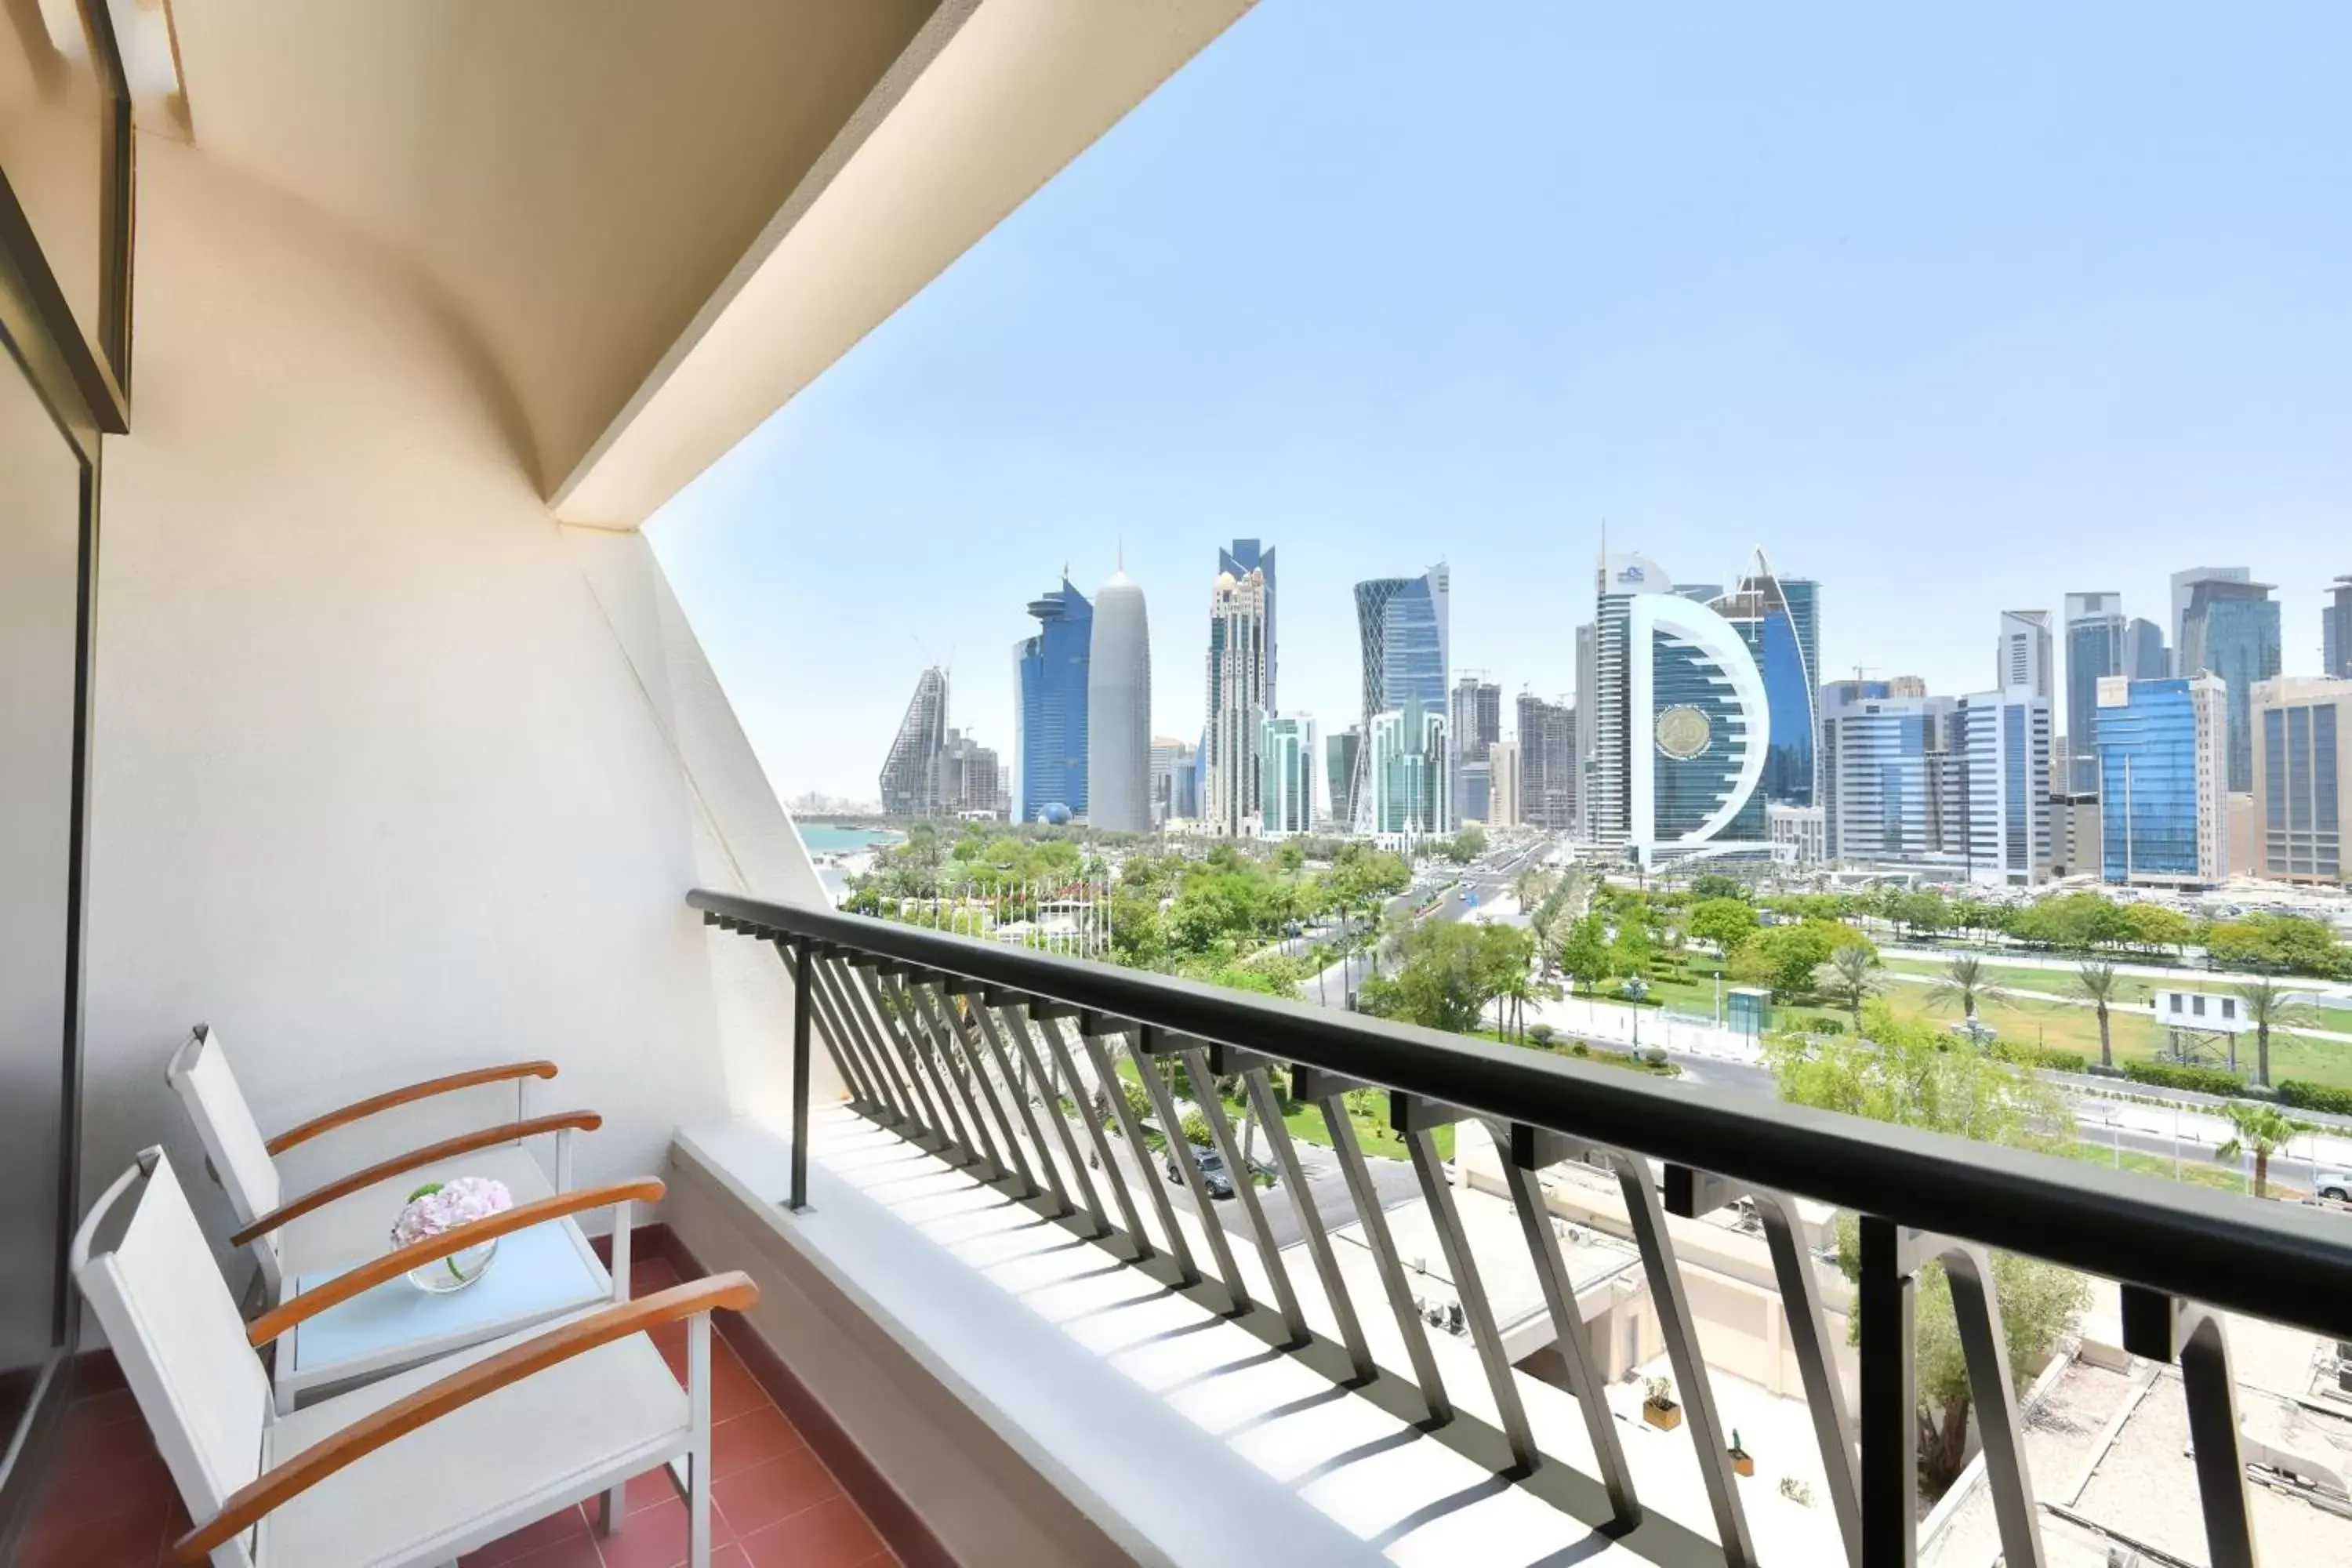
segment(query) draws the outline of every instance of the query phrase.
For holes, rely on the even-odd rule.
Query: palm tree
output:
[[[2121,977],[2113,963],[2095,960],[2081,961],[2072,984],[2076,994],[2091,1002],[2095,1009],[2101,1041],[2101,1065],[2105,1068],[2113,1068],[2110,1026],[2110,1007],[2121,991]]]
[[[2267,1163],[2272,1155],[2285,1147],[2296,1134],[2314,1130],[2312,1124],[2293,1121],[2273,1105],[2231,1100],[2223,1106],[2223,1113],[2236,1130],[2234,1136],[2215,1150],[2215,1158],[2233,1162],[2250,1152],[2254,1158],[2254,1196],[2266,1196]]]
[[[2289,1030],[2313,1024],[2316,1018],[2311,1009],[2276,979],[2263,978],[2235,984],[2232,988],[2242,1006],[2246,1020],[2254,1025],[2257,1036],[2257,1084],[2267,1086],[2270,1081],[2270,1041],[2273,1027]]]
[[[1945,973],[1936,981],[1930,990],[1930,1005],[1957,1000],[1961,1005],[1965,1019],[1973,1021],[1980,1005],[2003,1000],[2007,991],[1993,983],[1990,971],[1981,959],[1972,955],[1958,955],[1948,961]]]
[[[1525,1037],[1524,1004],[1537,993],[1536,982],[1528,970],[1521,966],[1504,978],[1496,994],[1498,1032],[1508,1027],[1524,1042]]]
[[[1835,949],[1828,961],[1818,968],[1815,976],[1815,987],[1824,995],[1846,1008],[1852,1015],[1855,1035],[1860,1036],[1860,1013],[1864,1001],[1883,988],[1885,981],[1877,971],[1878,958],[1869,947],[1849,942]]]

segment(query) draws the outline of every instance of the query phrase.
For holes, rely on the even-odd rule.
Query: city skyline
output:
[[[1670,16],[1528,7],[1509,27],[1447,27],[1417,7],[1258,7],[678,499],[650,535],[779,789],[864,795],[915,670],[944,662],[982,739],[1005,746],[1019,605],[1066,559],[1081,584],[1102,580],[1117,559],[1166,606],[1193,605],[1204,561],[1236,534],[1281,545],[1280,705],[1340,725],[1354,710],[1352,583],[1445,557],[1457,579],[1454,664],[1550,697],[1574,687],[1572,626],[1591,615],[1587,573],[1604,532],[1727,585],[1759,542],[1778,571],[1825,584],[1822,676],[1920,674],[1938,692],[1982,687],[1988,609],[2061,606],[2068,592],[2117,592],[2130,616],[2169,628],[2169,574],[2218,558],[2280,586],[2284,673],[2319,673],[2320,612],[2352,505],[2352,457],[2336,426],[2352,329],[2333,281],[2352,258],[2352,215],[2311,197],[2342,111],[2320,63],[2341,17],[2280,20],[2086,5],[2036,18],[2028,52],[2015,31],[1857,11],[1840,20],[1727,15],[1695,31]],[[1190,611],[1156,619],[1151,653],[1163,672],[1199,668],[1199,625]],[[1164,733],[1198,734],[1199,682],[1167,679],[1152,717]]]

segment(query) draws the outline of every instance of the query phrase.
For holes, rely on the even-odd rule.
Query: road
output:
[[[1335,1228],[1354,1223],[1357,1216],[1336,1156],[1328,1148],[1293,1140],[1310,1194],[1327,1226]],[[1132,1147],[1123,1139],[1110,1139],[1113,1154],[1131,1187],[1146,1182],[1161,1185],[1180,1210],[1199,1215],[1189,1183],[1166,1180],[1164,1156],[1150,1156],[1149,1171],[1139,1172]],[[1257,1196],[1276,1247],[1287,1247],[1304,1238],[1303,1225],[1286,1183],[1257,1188]],[[1408,1162],[1373,1157],[1366,1163],[1384,1211],[1418,1198],[1422,1194]],[[1215,1216],[1239,1246],[1255,1246],[1244,1206],[1238,1197],[1212,1202]],[[1252,1155],[1268,1167],[1276,1163],[1262,1131],[1253,1133]],[[1150,1206],[1150,1198],[1139,1189],[1136,1194],[1139,1210]],[[1082,1147],[1092,1148],[1082,1127],[1073,1125]],[[1105,1202],[1117,1202],[1106,1192]]]

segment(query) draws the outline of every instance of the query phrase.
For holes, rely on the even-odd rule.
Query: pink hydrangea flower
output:
[[[406,1246],[511,1208],[511,1194],[503,1184],[489,1178],[466,1176],[419,1190],[399,1214],[393,1230],[397,1245]]]

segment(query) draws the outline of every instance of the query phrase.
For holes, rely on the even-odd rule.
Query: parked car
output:
[[[2319,1197],[2338,1202],[2352,1201],[2352,1173],[2323,1171],[2317,1174],[2315,1189]]]
[[[1213,1200],[1225,1200],[1234,1196],[1234,1190],[1229,1174],[1218,1152],[1186,1142],[1177,1146],[1190,1152],[1201,1174],[1203,1184]],[[1166,1179],[1172,1184],[1181,1183],[1182,1175],[1176,1151],[1171,1150],[1164,1163]]]

